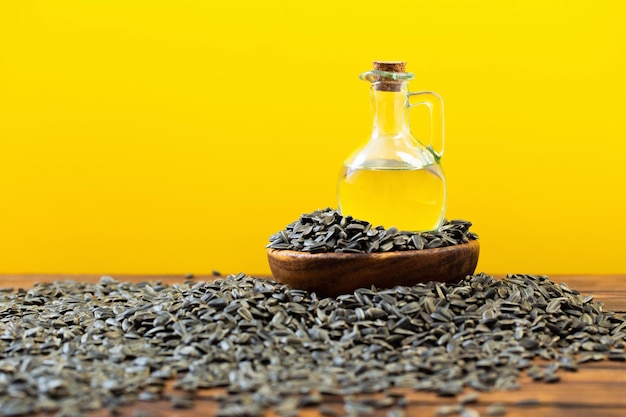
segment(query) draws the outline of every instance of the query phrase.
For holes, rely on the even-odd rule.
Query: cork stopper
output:
[[[373,69],[377,71],[381,71],[399,73],[404,73],[406,69],[406,62],[402,61],[373,61]],[[384,91],[397,92],[401,91],[402,85],[402,81],[399,80],[395,80],[381,76],[374,85],[374,89],[380,91]]]
[[[406,66],[406,62],[402,61],[373,61],[373,69],[376,70],[390,72],[405,72]]]

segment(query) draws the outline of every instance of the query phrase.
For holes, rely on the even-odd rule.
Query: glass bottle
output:
[[[368,221],[374,226],[394,227],[408,231],[427,231],[436,230],[444,219],[446,204],[446,181],[440,162],[443,152],[443,103],[438,94],[431,92],[408,92],[408,83],[413,77],[412,73],[405,72],[406,62],[374,62],[374,70],[361,74],[360,79],[370,82],[373,117],[373,128],[368,142],[344,162],[338,184],[339,211],[344,215]],[[409,124],[409,109],[419,105],[426,105],[430,112],[430,137],[427,144],[412,135]]]

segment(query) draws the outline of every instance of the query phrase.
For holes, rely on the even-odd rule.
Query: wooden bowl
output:
[[[296,288],[308,290],[322,297],[349,293],[358,288],[368,288],[373,285],[378,288],[389,288],[400,285],[406,286],[428,281],[457,282],[475,271],[479,255],[479,240],[473,240],[468,243],[440,248],[432,249],[400,251],[379,253],[322,253],[312,254],[304,252],[285,250],[268,249],[268,257],[270,268],[275,279],[280,282]]]

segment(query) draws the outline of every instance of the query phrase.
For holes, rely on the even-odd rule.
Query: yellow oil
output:
[[[445,182],[439,166],[434,165],[418,169],[407,169],[406,167],[362,168],[357,169],[345,167],[341,171],[338,188],[339,200],[339,208],[344,216],[351,215],[352,217],[368,221],[374,226],[382,225],[386,228],[396,227],[400,230],[413,231],[428,231],[437,229],[443,220],[445,209]]]

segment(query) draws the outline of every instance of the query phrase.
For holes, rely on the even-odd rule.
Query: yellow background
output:
[[[404,59],[415,76],[411,89],[439,91],[446,104],[446,151],[443,162],[449,184],[448,218],[468,218],[481,238],[480,270],[495,273],[625,273],[626,207],[626,80],[626,11],[622,1],[463,1],[264,1],[0,0],[0,273],[206,273],[212,271],[268,274],[264,247],[269,236],[304,213],[328,206],[336,207],[335,184],[342,161],[369,133],[369,90],[357,77],[376,59]]]

